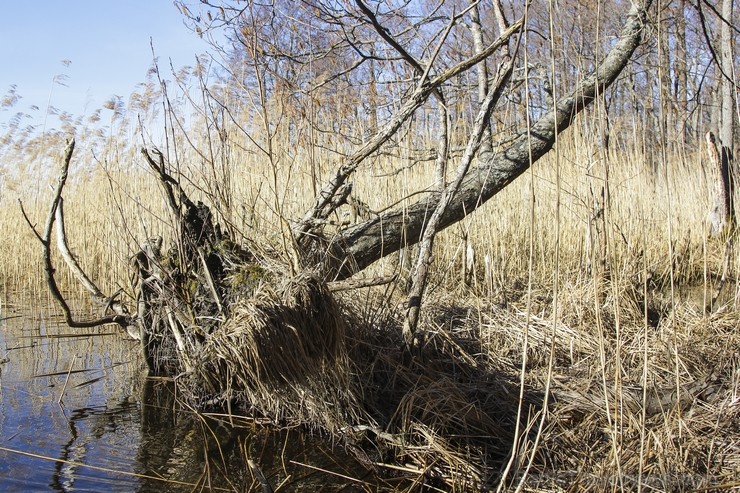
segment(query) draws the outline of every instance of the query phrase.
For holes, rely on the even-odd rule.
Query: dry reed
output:
[[[401,350],[402,286],[338,295],[308,275],[294,277],[275,267],[275,281],[235,307],[228,322],[204,342],[196,372],[182,378],[194,403],[226,407],[232,415],[253,413],[280,425],[302,424],[333,435],[379,474],[405,476],[408,490],[432,488],[461,491],[521,485],[527,491],[587,490],[652,488],[656,492],[735,488],[740,464],[740,373],[738,320],[733,285],[708,313],[704,309],[722,266],[723,248],[705,237],[710,175],[703,170],[700,156],[677,156],[670,169],[653,166],[639,151],[603,154],[574,130],[560,140],[560,166],[546,159],[479,211],[440,235],[423,321],[426,343],[418,360],[406,361]],[[128,286],[127,262],[142,238],[173,235],[172,221],[144,165],[135,158],[117,167],[83,166],[67,190],[67,225],[73,249],[89,273],[110,290]],[[229,181],[233,209],[218,216],[235,232],[287,265],[283,218],[298,217],[309,203],[311,185],[290,167],[271,170],[251,153],[231,157],[242,164]],[[4,258],[0,262],[5,298],[17,289],[43,296],[37,248],[14,203],[26,191],[21,184],[2,193],[2,230],[18,232],[0,237]],[[400,166],[388,158],[378,158],[355,181],[355,194],[374,211],[409,194],[412,185],[431,180],[431,171],[423,166],[404,168],[400,176],[385,173]],[[475,253],[475,268],[468,286],[460,273],[468,238]],[[194,198],[213,199],[202,179],[195,172],[190,185]],[[396,255],[371,268],[385,275],[402,269]],[[543,426],[539,426],[547,382],[551,392]],[[44,217],[45,192],[41,187],[35,217]],[[501,473],[513,453],[513,468],[504,479]],[[556,241],[552,225],[558,221],[561,241]],[[72,294],[75,285],[58,269]],[[559,197],[561,212],[556,216],[552,203]],[[602,201],[602,188],[608,189],[609,203]]]
[[[260,290],[251,298],[232,302],[233,309],[227,321],[216,331],[207,337],[201,349],[195,354],[194,371],[184,388],[196,394],[206,394],[210,401],[217,404],[232,403],[243,411],[245,406],[255,413],[276,423],[309,424],[336,434],[350,423],[364,420],[348,377],[348,365],[344,345],[346,335],[344,315],[322,281],[306,273],[293,277],[288,277]]]

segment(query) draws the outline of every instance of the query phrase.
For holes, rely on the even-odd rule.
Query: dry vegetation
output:
[[[378,261],[361,276],[398,276],[391,284],[339,292],[299,269],[289,231],[311,206],[320,185],[373,129],[349,125],[351,136],[334,133],[293,113],[292,100],[277,90],[249,108],[225,87],[200,88],[204,98],[188,121],[186,96],[165,101],[168,134],[159,141],[172,169],[192,198],[206,202],[234,241],[260,260],[257,282],[237,263],[226,277],[236,285],[257,284],[234,299],[230,317],[200,352],[181,357],[183,398],[200,409],[247,416],[277,426],[301,425],[331,437],[396,487],[410,491],[518,490],[523,491],[722,491],[740,487],[740,323],[737,249],[731,252],[729,279],[717,293],[725,261],[725,241],[707,234],[716,171],[706,164],[699,115],[687,144],[675,135],[658,139],[646,120],[607,116],[602,98],[559,138],[552,152],[473,214],[439,234],[422,312],[423,345],[413,360],[404,352],[401,332],[415,250],[412,246]],[[135,148],[141,141],[115,111],[106,134],[82,137],[65,194],[68,236],[83,267],[109,294],[123,287],[125,300],[132,301],[129,261],[145,239],[161,235],[167,244],[178,232],[156,178]],[[4,159],[24,172],[6,175],[0,197],[2,230],[0,272],[6,298],[21,290],[45,298],[39,248],[16,206],[21,197],[32,219],[42,224],[51,196],[45,185],[54,179],[50,157],[62,150],[62,134],[17,146],[21,157]],[[390,207],[412,204],[435,182],[434,160],[418,158],[435,147],[435,125],[425,126],[428,111],[361,164],[354,176],[352,196],[362,207],[342,206],[326,226],[327,236]],[[494,145],[505,145],[528,111],[508,101],[497,115]],[[322,110],[342,124],[364,116],[345,112],[358,101],[342,101],[340,93],[326,96]],[[82,294],[64,268],[57,275],[71,297]],[[151,84],[133,99],[140,105],[161,96]],[[218,99],[231,103],[232,121],[211,104]],[[471,114],[460,111],[460,133],[465,137]],[[281,124],[259,121],[269,113]],[[605,146],[603,135],[613,135],[611,146]],[[454,154],[461,143],[450,137]]]
[[[701,148],[692,154],[671,156],[657,170],[634,150],[603,154],[575,131],[562,138],[558,151],[468,219],[446,231],[435,251],[437,268],[423,313],[426,341],[420,361],[404,365],[400,333],[403,277],[391,286],[336,295],[340,308],[320,310],[344,326],[332,336],[345,340],[308,347],[283,340],[297,351],[326,351],[337,368],[281,368],[304,358],[273,359],[282,350],[263,315],[241,311],[231,322],[239,327],[266,326],[261,344],[252,330],[210,347],[227,352],[230,368],[199,367],[201,399],[208,394],[206,382],[224,372],[241,381],[241,402],[259,402],[253,409],[232,409],[232,413],[257,413],[279,425],[299,422],[338,435],[380,473],[409,477],[409,489],[422,484],[447,489],[522,484],[525,490],[568,490],[573,483],[587,489],[648,487],[660,491],[735,488],[739,465],[740,363],[736,283],[725,286],[723,294],[707,311],[723,261],[724,244],[705,234],[712,175],[702,163]],[[74,249],[90,273],[107,287],[128,286],[127,262],[141,238],[168,233],[164,200],[152,176],[134,162],[76,171],[67,194],[68,229]],[[248,244],[272,245],[270,255],[289,264],[281,249],[281,233],[268,193],[260,198],[255,184],[268,178],[271,168],[248,156],[232,156],[240,164],[231,180],[237,217]],[[18,232],[3,237],[3,279],[6,298],[19,289],[44,296],[38,248],[22,219],[12,189],[3,195],[3,230]],[[404,197],[403,180],[384,180],[381,159],[355,190],[373,207],[371,189]],[[281,204],[286,218],[305,207],[306,197],[297,192]],[[402,273],[398,258],[389,258],[372,267],[377,274]],[[475,273],[466,283],[462,266],[467,248],[475,252]],[[287,383],[266,376],[308,374],[323,377]],[[423,165],[405,171],[408,181],[427,179]],[[607,186],[610,200],[602,212],[596,191]],[[46,200],[42,188],[33,217],[43,218]],[[303,327],[314,338],[329,323],[317,321],[315,328]],[[305,185],[295,178],[286,181],[294,191]]]

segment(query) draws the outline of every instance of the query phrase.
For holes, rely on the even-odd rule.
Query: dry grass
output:
[[[705,237],[711,175],[701,165],[701,150],[655,163],[631,150],[606,154],[573,130],[561,140],[558,160],[552,155],[469,218],[443,232],[437,245],[434,274],[423,313],[426,343],[418,360],[406,361],[401,350],[403,284],[337,296],[309,277],[286,276],[238,306],[230,320],[205,344],[197,372],[188,377],[193,398],[229,408],[230,413],[254,413],[280,424],[301,423],[343,438],[346,447],[383,475],[405,476],[408,490],[431,488],[460,491],[497,487],[526,491],[643,490],[657,491],[726,490],[736,487],[740,469],[740,320],[735,302],[736,283],[730,283],[711,311],[704,313],[722,267],[723,245]],[[127,286],[127,262],[143,238],[173,233],[159,190],[134,154],[127,165],[82,167],[66,191],[68,224],[72,245],[88,272],[110,291]],[[285,218],[299,217],[312,197],[310,184],[292,156],[280,169],[270,169],[252,154],[233,153],[231,160],[239,164],[230,180],[231,209],[221,209],[219,220],[289,265]],[[5,297],[17,289],[45,297],[40,281],[39,250],[18,211],[15,198],[28,196],[21,183],[2,192],[2,230],[18,232],[0,237],[0,269]],[[399,163],[380,157],[358,173],[354,193],[375,212],[433,178],[426,165],[405,168],[401,174],[387,175]],[[206,171],[192,167],[192,196],[214,203]],[[469,287],[460,274],[468,237],[476,256],[475,272]],[[402,269],[397,256],[380,261],[372,269],[385,275]],[[44,217],[45,190],[42,186],[31,210],[37,221]],[[330,170],[334,160],[329,155],[318,158]]]
[[[397,351],[396,329],[364,336],[351,356],[363,378],[367,407],[378,410],[382,431],[374,439],[392,451],[393,463],[414,464],[427,486],[463,491],[496,486],[512,449],[517,451],[514,466],[504,484],[513,489],[520,483],[525,491],[557,491],[649,488],[656,491],[686,491],[707,486],[716,491],[736,481],[740,456],[740,403],[738,315],[733,312],[705,317],[684,303],[653,327],[643,322],[639,305],[618,306],[614,299],[603,302],[602,323],[578,310],[574,303],[562,316],[578,323],[553,322],[516,309],[517,299],[510,308],[480,305],[475,298],[427,309],[427,343],[421,361],[405,366]],[[517,409],[522,406],[519,441],[514,444]],[[622,311],[620,328],[615,327],[614,309]],[[523,378],[519,371],[525,348],[527,365]],[[548,410],[544,411],[545,389],[549,381]],[[552,366],[547,357],[554,352]],[[531,469],[523,474],[530,459]]]
[[[350,385],[344,341],[346,334],[344,314],[327,289],[325,284],[306,272],[267,283],[248,299],[237,299],[232,304],[233,310],[224,324],[206,339],[202,348],[193,354],[193,371],[184,387],[195,394],[206,395],[213,405],[238,404],[241,413],[247,405],[257,415],[279,423],[309,424],[317,428],[338,434],[347,423],[367,421],[357,402],[354,385]]]

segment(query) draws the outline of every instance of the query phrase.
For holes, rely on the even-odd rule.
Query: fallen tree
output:
[[[329,236],[323,231],[328,217],[351,197],[350,179],[359,165],[381,147],[424,102],[437,95],[449,78],[473,68],[503,47],[522,29],[523,21],[512,23],[495,42],[451,68],[434,76],[428,69],[421,72],[413,92],[387,125],[349,157],[319,193],[313,206],[292,230],[298,263],[253,252],[220,229],[208,205],[192,200],[161,152],[143,149],[143,156],[157,178],[179,232],[172,245],[163,245],[159,238],[146,239],[132,259],[134,303],[105,295],[80,267],[69,248],[64,227],[63,192],[75,142],[71,141],[64,153],[63,168],[43,231],[34,231],[42,245],[47,283],[72,328],[116,323],[140,341],[143,355],[151,373],[176,377],[193,405],[251,412],[275,422],[300,422],[344,437],[349,444],[368,434],[388,447],[404,451],[409,438],[387,432],[396,410],[386,408],[389,393],[399,406],[408,399],[420,399],[418,394],[402,394],[415,386],[412,376],[426,373],[427,393],[450,368],[441,362],[435,370],[406,367],[408,381],[396,389],[384,388],[384,392],[368,392],[360,378],[378,364],[385,372],[407,358],[378,354],[392,347],[421,350],[415,336],[426,276],[417,276],[407,306],[409,313],[404,337],[385,332],[372,334],[353,323],[358,341],[350,345],[347,340],[348,323],[355,321],[351,306],[338,301],[332,290],[346,287],[345,281],[382,257],[420,241],[427,243],[415,267],[424,274],[431,263],[431,250],[435,233],[469,215],[518,177],[554,146],[558,133],[566,129],[583,110],[618,78],[641,42],[649,0],[644,6],[634,2],[618,39],[596,69],[502,151],[478,153],[489,126],[490,111],[509,84],[518,46],[503,60],[498,74],[487,88],[454,178],[427,198],[401,210],[392,210]],[[52,231],[56,223],[58,249],[79,281],[107,310],[100,319],[76,321],[56,282],[51,258]],[[511,411],[479,409],[472,421],[445,423],[437,429],[458,436],[506,434],[505,426],[491,416]],[[461,402],[480,392],[470,382],[456,386]],[[482,482],[482,471],[465,465],[462,474],[472,485]],[[451,159],[442,140],[436,156],[442,165]],[[460,473],[459,464],[447,461],[444,474]],[[429,430],[415,429],[418,440]],[[452,412],[442,406],[437,416]],[[467,10],[448,23],[453,25]]]
[[[552,149],[558,134],[570,126],[579,113],[591,103],[617,79],[629,62],[632,55],[640,43],[645,27],[645,10],[651,2],[643,7],[635,3],[628,15],[622,32],[616,43],[590,76],[586,77],[568,94],[557,101],[553,109],[543,116],[503,150],[480,160],[480,164],[467,174],[443,214],[439,225],[441,229],[460,221],[497,194]],[[347,260],[337,271],[338,278],[350,276],[382,257],[390,254],[418,240],[430,214],[439,202],[439,196],[432,196],[402,210],[393,210],[343,231],[335,241],[343,245]]]

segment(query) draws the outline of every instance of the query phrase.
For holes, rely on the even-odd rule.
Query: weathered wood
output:
[[[718,145],[715,135],[711,131],[706,134],[707,150],[711,169],[715,176],[715,187],[713,201],[713,206],[709,216],[710,228],[710,234],[713,236],[719,236],[727,232],[728,229],[734,228],[735,220],[733,203],[734,185],[729,163],[727,156],[723,156]]]
[[[62,160],[62,169],[57,182],[43,233],[39,233],[31,222],[21,204],[21,210],[25,219],[42,246],[42,254],[46,283],[52,295],[62,309],[66,323],[73,328],[89,328],[111,323],[126,327],[133,325],[133,320],[125,306],[111,297],[105,296],[83,271],[69,249],[64,226],[63,205],[63,192],[68,175],[71,160],[76,142],[72,139],[67,143]],[[96,301],[100,302],[107,308],[112,308],[115,313],[111,315],[104,315],[97,319],[84,321],[76,320],[72,315],[71,310],[56,282],[51,254],[51,237],[55,222],[57,226],[57,243],[63,258],[75,276]]]
[[[440,219],[439,228],[443,229],[459,221],[480,207],[522,174],[553,147],[556,135],[569,127],[577,115],[614,82],[629,62],[632,55],[641,42],[643,30],[646,22],[646,10],[652,2],[647,0],[643,6],[634,3],[629,13],[621,34],[613,47],[591,75],[583,79],[570,94],[560,99],[552,110],[541,118],[525,133],[516,138],[506,149],[495,154],[488,161],[481,161],[479,166],[469,171],[455,196]],[[334,271],[333,276],[338,279],[346,278],[365,268],[377,260],[402,248],[420,241],[423,228],[436,208],[440,198],[437,194],[407,207],[387,212],[378,217],[347,229],[339,233],[337,243],[343,246],[347,260]]]
[[[403,333],[406,345],[409,349],[420,344],[419,338],[416,334],[422,298],[425,290],[429,267],[432,262],[432,251],[435,237],[439,230],[442,218],[452,202],[462,183],[465,178],[489,126],[490,115],[495,105],[503,94],[504,89],[508,83],[514,67],[513,59],[508,59],[496,82],[489,90],[482,102],[464,153],[454,177],[450,184],[440,190],[439,199],[425,226],[420,244],[420,252],[416,263],[411,290],[408,297],[407,310],[403,328]],[[446,135],[444,135],[444,143],[440,146],[446,154]]]
[[[316,226],[322,224],[336,208],[335,197],[361,163],[376,151],[395,134],[401,127],[428,99],[435,91],[442,84],[477,64],[506,44],[511,37],[520,30],[523,24],[523,18],[512,24],[500,37],[490,44],[481,52],[466,59],[435,77],[422,77],[414,90],[391,119],[381,130],[358,149],[338,168],[334,175],[324,186],[317,196],[314,206],[308,211],[295,229],[294,234],[300,246],[306,247],[311,241]]]
[[[141,250],[133,256],[130,263],[134,273],[132,280],[132,288],[135,294],[136,304],[136,323],[137,331],[129,330],[129,335],[140,341],[143,356],[150,371],[154,372],[156,367],[151,346],[151,340],[150,336],[152,328],[159,325],[159,315],[152,307],[159,296],[158,287],[161,283],[162,274],[160,266],[162,238],[153,238],[145,241],[141,246]]]
[[[42,246],[42,254],[47,285],[52,295],[62,309],[66,323],[72,328],[86,328],[109,324],[117,324],[128,332],[130,336],[141,341],[142,352],[150,372],[172,374],[181,368],[192,369],[189,355],[198,351],[201,337],[223,321],[226,309],[222,304],[224,273],[223,256],[239,262],[251,262],[251,256],[225,238],[213,222],[211,211],[205,204],[192,202],[177,181],[167,173],[163,156],[155,152],[156,160],[146,152],[149,163],[158,175],[179,228],[179,236],[169,252],[162,252],[162,238],[147,239],[131,260],[132,286],[135,297],[134,312],[115,296],[106,296],[84,271],[69,247],[64,223],[63,194],[75,145],[72,139],[66,147],[62,161],[62,167],[43,232],[39,232],[32,224],[21,204],[23,215]],[[94,300],[104,306],[104,315],[97,319],[83,321],[75,319],[67,302],[57,285],[51,251],[52,247],[51,235],[56,226],[57,247],[63,259],[75,277]],[[172,358],[173,345],[180,355]]]
[[[705,313],[709,313],[718,299],[729,277],[731,261],[733,255],[736,220],[734,212],[734,181],[731,166],[730,152],[727,146],[720,146],[711,131],[706,134],[707,148],[710,164],[715,176],[715,186],[712,209],[709,215],[710,235],[724,240],[724,258],[722,274],[711,298],[705,307]]]

